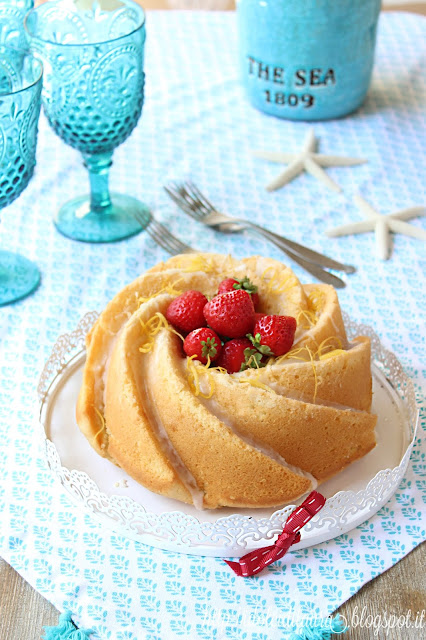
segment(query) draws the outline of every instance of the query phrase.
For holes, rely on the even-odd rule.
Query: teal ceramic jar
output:
[[[240,43],[240,61],[244,83],[251,103],[260,110],[279,117],[298,120],[318,120],[336,118],[348,114],[358,108],[364,100],[370,82],[374,58],[377,22],[380,9],[380,0],[237,0],[237,14]]]

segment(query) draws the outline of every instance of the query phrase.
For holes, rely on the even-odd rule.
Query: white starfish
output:
[[[341,226],[325,232],[328,237],[336,237],[345,235],[356,234],[371,231],[375,231],[376,237],[376,243],[379,257],[384,260],[389,259],[391,245],[390,232],[399,233],[425,241],[426,239],[426,231],[417,227],[412,226],[405,222],[405,220],[426,215],[426,207],[421,206],[413,207],[401,210],[385,215],[380,214],[366,201],[361,196],[357,195],[353,198],[355,202],[368,219],[361,221]]]
[[[316,140],[313,128],[308,131],[302,150],[298,153],[287,153],[260,151],[256,151],[252,152],[254,156],[274,162],[288,164],[288,166],[279,176],[266,186],[267,191],[273,191],[282,187],[291,181],[304,170],[308,172],[331,189],[338,192],[342,191],[341,187],[329,177],[322,167],[341,166],[352,166],[366,163],[367,159],[359,159],[355,158],[320,154],[316,153]]]

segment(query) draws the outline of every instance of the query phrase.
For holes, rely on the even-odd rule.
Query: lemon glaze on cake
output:
[[[370,413],[372,393],[369,338],[360,337],[348,344],[336,291],[328,285],[302,285],[291,270],[277,261],[256,256],[239,261],[219,254],[185,254],[156,265],[122,290],[105,308],[87,337],[87,358],[77,406],[77,421],[81,430],[98,453],[121,467],[136,480],[154,492],[192,504],[199,508],[277,506],[293,501],[371,450],[375,445],[375,416]],[[171,301],[183,291],[195,288],[211,298],[225,277],[243,277],[247,275],[258,288],[260,297],[259,312],[294,316],[298,321],[294,345],[289,354],[270,361],[262,370],[251,369],[231,375],[183,357],[181,336],[167,325],[164,316]]]

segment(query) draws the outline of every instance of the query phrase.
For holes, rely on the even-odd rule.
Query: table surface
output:
[[[426,617],[424,607],[426,591],[425,554],[425,544],[418,547],[387,571],[368,583],[337,610],[344,616],[351,627],[344,636],[347,640],[358,640],[376,637],[392,640],[419,640],[426,637]],[[0,640],[39,640],[45,625],[57,625],[59,612],[28,584],[0,557]],[[394,628],[383,630],[377,635],[371,625],[371,621],[380,616],[408,616],[411,612],[412,628],[405,625],[399,629],[397,623]],[[426,6],[419,3],[392,6],[392,10],[412,11],[426,15]],[[167,8],[168,2],[160,0],[147,0],[142,4],[148,9]],[[417,615],[421,623],[421,629],[413,627]],[[332,639],[342,636],[332,635]]]
[[[426,637],[426,620],[423,620],[423,629],[402,627],[403,629],[391,628],[387,634],[384,629],[379,636],[374,636],[374,629],[366,627],[371,615],[374,619],[383,614],[399,616],[405,616],[411,611],[413,622],[418,612],[424,610],[426,590],[425,553],[426,548],[424,544],[415,549],[401,561],[366,585],[338,609],[339,613],[347,619],[350,628],[344,636],[345,640],[364,640],[375,637],[391,640],[419,640]],[[58,613],[54,607],[34,590],[6,563],[0,559],[0,640],[39,640],[44,625],[57,625]],[[341,636],[333,634],[332,639],[336,640]],[[361,624],[355,627],[357,616]]]

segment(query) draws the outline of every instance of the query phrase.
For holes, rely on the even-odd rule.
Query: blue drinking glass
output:
[[[36,161],[36,151],[38,124],[41,102],[42,78],[42,64],[26,51],[14,49],[0,45],[0,211],[16,199],[27,186],[33,174]],[[40,274],[36,266],[23,256],[0,250],[0,305],[8,304],[29,295],[40,283]]]
[[[141,114],[144,96],[144,70],[145,16],[142,8],[131,0],[52,0],[28,12],[25,25],[32,52],[43,61],[44,75],[42,100],[45,113],[52,128],[66,143],[80,151],[89,174],[91,193],[74,199],[62,206],[54,220],[57,229],[67,237],[86,242],[112,242],[139,233],[149,221],[150,215],[146,206],[134,198],[109,192],[108,179],[114,148],[124,142],[136,125]]]
[[[27,41],[24,29],[23,23],[25,15],[34,5],[34,0],[0,0],[0,45],[23,49],[27,49]]]

